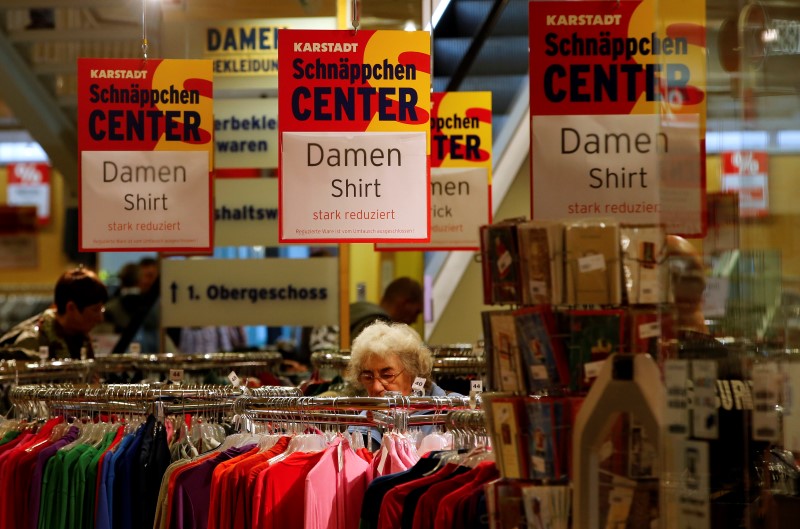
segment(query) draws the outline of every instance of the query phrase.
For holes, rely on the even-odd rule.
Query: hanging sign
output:
[[[286,259],[282,258],[229,260],[225,259],[166,259],[162,261],[161,288],[162,325],[167,327],[222,325],[284,325],[315,326],[334,325],[338,323],[339,294],[338,279],[338,259],[334,257],[320,257],[312,259]]]
[[[79,193],[79,247],[81,251],[133,250],[168,251],[209,251],[212,247],[212,200],[213,114],[211,65],[209,61],[118,59],[78,59],[78,113],[80,158]]]
[[[214,99],[214,121],[215,169],[277,168],[278,156],[277,126],[278,104],[275,98],[239,98],[235,99]]]
[[[338,31],[282,30],[280,35],[279,102],[280,177],[279,184],[279,242],[381,242],[388,241],[427,242],[430,238],[429,116],[430,112],[430,35],[426,32],[347,30]]]
[[[278,183],[276,178],[217,178],[215,182],[215,191],[214,198],[215,204],[214,221],[215,245],[220,246],[263,246],[272,247],[277,246],[278,218],[278,204],[277,195]]]
[[[653,0],[633,0],[620,3],[601,1],[537,1],[529,3],[531,130],[531,218],[538,220],[572,220],[594,217],[614,218],[627,223],[665,223],[670,234],[699,235],[704,231],[705,175],[704,169],[705,99],[705,3],[686,0],[666,3]]]
[[[265,90],[274,91],[277,87],[278,69],[278,34],[286,29],[336,29],[336,17],[296,17],[261,19],[199,20],[195,17],[185,16],[174,12],[162,22],[161,48],[165,56],[212,60],[215,89],[228,91],[251,90]]]
[[[43,163],[12,163],[7,166],[8,177],[6,191],[8,205],[21,206],[31,205],[36,207],[37,217],[39,226],[50,223],[50,199],[51,195],[50,174],[50,165]]]
[[[490,92],[452,92],[431,94],[432,109],[430,121],[431,131],[431,237],[430,243],[389,243],[376,245],[376,250],[465,250],[480,251],[479,226],[492,223],[491,192],[492,149],[492,112]]]
[[[736,151],[721,153],[722,169],[722,192],[738,192],[739,204],[739,212],[742,217],[765,217],[769,212],[768,189],[768,156],[766,152],[756,151]]]

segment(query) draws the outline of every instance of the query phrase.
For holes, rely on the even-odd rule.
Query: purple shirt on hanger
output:
[[[218,464],[243,454],[256,446],[256,444],[248,444],[243,446],[231,448],[205,460],[196,466],[189,469],[179,475],[175,480],[171,504],[170,529],[206,529],[208,525],[211,481],[214,470]]]
[[[44,468],[47,462],[61,448],[75,440],[79,436],[79,431],[76,426],[72,426],[63,437],[41,451],[38,456],[36,464],[34,468],[31,480],[30,505],[35,506],[32,510],[28,529],[37,529],[39,520],[39,506],[41,498],[41,491]]]

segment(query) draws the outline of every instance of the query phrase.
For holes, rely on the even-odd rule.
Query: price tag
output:
[[[639,293],[639,301],[642,302],[652,301],[654,302],[658,301],[659,285],[656,281],[650,280],[642,280],[640,284]]]
[[[593,254],[578,259],[579,273],[586,273],[599,270],[605,270],[606,266],[605,259],[603,254]]]
[[[169,380],[174,383],[179,384],[182,382],[184,374],[184,369],[170,369],[169,374]]]
[[[238,387],[242,384],[240,379],[235,372],[236,371],[231,371],[228,375],[228,379],[234,387]]]
[[[40,346],[39,349],[39,357],[41,362],[46,362],[49,358],[49,347],[47,346]]]
[[[530,293],[534,296],[543,296],[547,294],[547,285],[545,281],[530,280],[529,285],[530,289]]]
[[[470,383],[470,393],[481,393],[482,391],[482,380],[472,380]]]
[[[141,348],[140,343],[136,342],[131,342],[129,346],[129,353],[132,355],[139,355],[141,352]]]
[[[651,338],[660,337],[661,331],[660,322],[652,322],[646,323],[639,325],[639,335],[640,339],[647,339]]]
[[[529,367],[533,380],[540,380],[545,381],[549,379],[549,375],[546,366],[542,365],[532,365]]]
[[[424,387],[426,379],[422,377],[416,377],[412,385],[412,392],[417,396],[424,396]]]
[[[482,393],[482,380],[478,379],[479,380],[472,380],[470,383],[469,401],[469,405],[472,410],[477,409],[480,403],[480,397]]]
[[[605,362],[605,360],[598,360],[600,361],[590,362],[584,364],[585,378],[588,380],[590,380],[598,377]]]

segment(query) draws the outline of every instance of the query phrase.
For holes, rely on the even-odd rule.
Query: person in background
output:
[[[749,369],[756,354],[753,346],[744,341],[721,341],[714,337],[705,321],[703,312],[705,281],[705,270],[702,258],[693,245],[681,236],[668,235],[666,250],[670,272],[671,290],[676,312],[677,358],[684,360],[713,360],[716,365],[716,387],[719,400],[716,413],[705,421],[716,425],[716,433],[713,439],[702,439],[708,446],[708,468],[703,471],[708,475],[711,521],[713,527],[745,527],[748,523],[748,506],[756,505],[760,494],[759,483],[767,471],[777,482],[784,480],[783,476],[796,476],[797,470],[793,458],[787,466],[776,449],[771,450],[768,442],[752,439],[745,434],[752,423],[752,400],[749,388],[753,385]],[[735,397],[737,390],[732,388],[741,388],[742,399]]]
[[[349,307],[350,321],[350,337],[351,343],[367,326],[376,321],[403,323],[409,325],[415,323],[418,317],[423,312],[424,294],[422,286],[416,281],[407,277],[401,277],[394,280],[388,285],[383,294],[379,305],[365,301],[352,302]],[[335,326],[322,326],[310,328],[305,339],[308,343],[306,347],[310,352],[333,350],[339,350],[339,325]]]
[[[117,292],[111,297],[106,305],[105,317],[105,321],[113,327],[111,331],[118,334],[122,333],[128,326],[133,315],[138,311],[140,303],[139,274],[139,268],[137,263],[128,263],[121,268],[118,274],[120,282],[120,286]]]
[[[424,297],[422,286],[416,281],[408,277],[401,277],[392,281],[386,288],[378,305],[364,301],[355,302],[350,305],[350,318],[351,340],[355,339],[366,327],[375,321],[395,322],[410,325],[414,323],[423,310]]]
[[[94,357],[91,341],[89,334],[93,328],[104,321],[105,304],[109,298],[107,288],[94,272],[84,268],[78,268],[66,272],[60,276],[56,283],[54,291],[54,307],[47,309],[43,312],[18,324],[0,338],[0,345],[12,346],[38,353],[41,347],[48,347],[49,359],[81,359],[84,347],[86,359]]]
[[[363,388],[370,397],[384,396],[387,391],[398,392],[404,396],[412,395],[412,386],[417,377],[424,379],[424,394],[428,396],[446,396],[445,391],[431,381],[433,362],[432,353],[423,343],[418,333],[406,324],[377,321],[369,325],[355,338],[351,350],[351,356],[346,376],[350,382]]]
[[[679,236],[673,235],[668,235],[666,249],[667,258],[670,274],[670,285],[678,319],[677,326],[679,331],[704,333],[708,332],[703,312],[703,298],[705,287],[705,276],[703,263],[697,251],[689,241]]]
[[[156,353],[160,351],[160,309],[159,292],[152,290],[160,288],[159,281],[159,264],[157,260],[151,257],[143,257],[138,264],[138,284],[140,295],[141,310],[144,311],[143,318],[134,339],[140,341],[142,351],[146,353]]]

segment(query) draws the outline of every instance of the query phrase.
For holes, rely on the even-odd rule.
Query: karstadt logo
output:
[[[147,79],[147,70],[141,70],[111,69],[92,69],[90,72],[90,78],[96,79]]]

